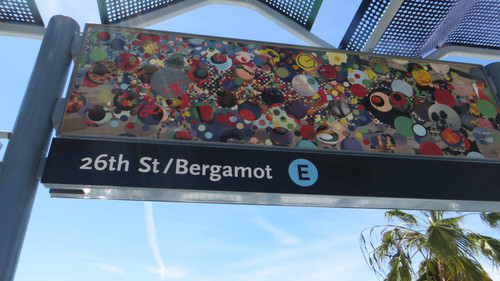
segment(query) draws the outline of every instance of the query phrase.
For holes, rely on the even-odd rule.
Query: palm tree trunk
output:
[[[438,259],[437,261],[438,273],[441,280],[442,281],[447,281],[446,276],[446,271],[443,267],[440,261]]]

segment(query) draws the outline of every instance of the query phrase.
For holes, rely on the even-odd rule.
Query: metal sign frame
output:
[[[498,160],[496,151],[500,149],[500,120],[497,100],[490,89],[483,66],[349,52],[311,47],[296,46],[148,30],[87,25],[79,60],[69,89],[65,115],[58,131],[59,137],[71,139],[56,139],[43,180],[53,191],[52,196],[94,198],[180,201],[184,193],[176,189],[197,190],[196,184],[210,192],[246,193],[249,197],[233,203],[260,204],[284,204],[280,196],[331,196],[348,200],[330,200],[312,199],[302,205],[323,206],[378,207],[391,208],[401,206],[408,208],[428,208],[461,210],[497,206],[495,196],[468,196],[467,189],[480,181],[485,194],[496,193],[496,185],[487,176],[497,168]],[[211,165],[222,165],[232,157],[252,151],[261,158],[252,162],[255,168],[265,164],[267,158],[293,157],[310,161],[321,173],[317,183],[310,184],[314,188],[328,188],[325,177],[332,183],[331,191],[295,191],[292,173],[285,170],[279,184],[287,187],[273,192],[275,181],[242,190],[207,185],[191,178],[192,184],[165,185],[162,192],[174,197],[157,196],[162,186],[149,184],[147,178],[128,187],[135,191],[128,193],[121,185],[106,181],[86,184],[84,180],[94,176],[77,169],[83,163],[72,163],[73,172],[81,172],[83,181],[62,182],[53,177],[57,172],[51,165],[63,168],[52,155],[62,155],[70,149],[65,143],[79,142],[70,138],[112,140],[103,144],[92,142],[98,147],[121,147],[122,154],[142,142],[158,151],[206,146],[206,150],[228,149],[231,155],[220,158]],[[349,184],[336,184],[347,181],[345,174],[370,180],[353,184],[350,189],[366,189],[370,184],[391,192],[349,193]],[[406,181],[414,173],[430,179]],[[262,194],[272,200],[261,200],[251,196],[252,192]],[[87,158],[78,149],[73,162]],[[194,161],[211,162],[200,153]],[[323,169],[326,164],[337,167],[331,173]],[[163,177],[152,182],[170,181]],[[280,165],[288,167],[293,159]],[[426,205],[419,199],[431,199]],[[453,182],[451,189],[442,186]],[[418,189],[426,190],[422,195],[418,195]],[[443,190],[432,195],[432,189]],[[244,182],[231,182],[233,187]]]

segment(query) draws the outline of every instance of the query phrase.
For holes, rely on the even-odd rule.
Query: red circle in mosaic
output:
[[[101,41],[108,41],[110,38],[110,34],[107,32],[101,32],[97,34],[97,39]]]
[[[443,104],[453,108],[455,105],[455,99],[451,93],[448,91],[439,89],[435,91],[434,96],[435,99],[437,103]]]
[[[421,143],[419,148],[420,152],[420,154],[425,155],[429,155],[442,156],[443,154],[441,150],[435,143],[429,142],[426,141]]]
[[[367,91],[365,87],[359,84],[353,84],[350,88],[352,94],[357,97],[360,98],[362,98],[366,96],[367,95]]]
[[[115,62],[116,66],[120,69],[124,71],[131,71],[133,70],[139,65],[140,61],[136,56],[131,53],[123,53],[116,57]]]
[[[245,110],[242,110],[237,114],[241,117],[246,120],[251,121],[255,121],[255,115],[249,110],[243,109]]]
[[[311,126],[309,126],[305,125],[307,126],[302,126],[300,130],[301,132],[301,136],[304,138],[309,139],[313,139],[315,136],[315,131],[313,127]]]

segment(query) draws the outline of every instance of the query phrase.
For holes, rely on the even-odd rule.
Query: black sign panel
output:
[[[274,194],[274,199],[263,203],[281,205],[336,205],[335,200],[325,204],[299,201],[295,204],[290,195],[313,196],[308,198],[348,198],[349,203],[341,203],[342,206],[365,207],[397,207],[406,201],[401,207],[418,208],[423,204],[438,209],[464,209],[464,203],[475,203],[474,208],[483,209],[477,204],[500,200],[500,186],[494,176],[500,165],[490,160],[476,161],[460,161],[429,157],[402,158],[391,155],[344,153],[336,151],[299,150],[295,149],[261,149],[233,146],[204,146],[182,143],[148,143],[54,138],[42,180],[45,185],[53,189],[53,195],[66,192],[66,197],[108,198],[103,192],[98,196],[83,196],[94,188],[100,188],[125,193],[128,188],[144,188],[151,191],[164,190],[194,192],[201,191],[240,195],[261,194]],[[180,199],[156,198],[142,194],[137,198],[129,194],[125,196],[108,196],[113,199],[162,200],[169,201],[194,201]],[[244,199],[238,200],[225,200],[231,203],[262,203]],[[202,201],[219,202],[216,197]],[[282,195],[288,195],[288,202],[283,201]],[[370,199],[377,203],[371,204]]]

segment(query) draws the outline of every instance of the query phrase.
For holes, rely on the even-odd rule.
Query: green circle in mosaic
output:
[[[287,124],[287,128],[290,130],[292,130],[294,127],[294,125],[290,123],[291,124]]]
[[[359,69],[359,65],[357,64],[353,64],[352,68],[353,67],[355,69]]]
[[[243,80],[240,78],[235,78],[234,81],[235,84],[238,85],[242,85],[243,84]]]
[[[394,125],[396,129],[400,133],[404,136],[411,137],[415,136],[414,135],[413,129],[412,131],[413,122],[410,118],[403,116],[398,116],[394,121]]]
[[[362,82],[362,83],[365,87],[369,87],[371,84],[370,80],[366,79],[365,78]]]
[[[103,49],[95,49],[90,52],[90,58],[95,61],[100,61],[104,60],[107,56],[107,52]]]
[[[384,71],[384,70],[383,66],[379,65],[375,65],[374,70],[375,72],[379,73],[383,73]]]
[[[365,127],[364,126],[361,130],[361,132],[365,134],[369,132],[369,130]]]
[[[496,117],[498,113],[494,105],[490,102],[486,100],[479,100],[476,104],[479,111],[483,116],[488,118],[492,118]]]
[[[500,138],[498,134],[494,133],[492,133],[492,137],[494,142],[499,142],[500,140]]]

